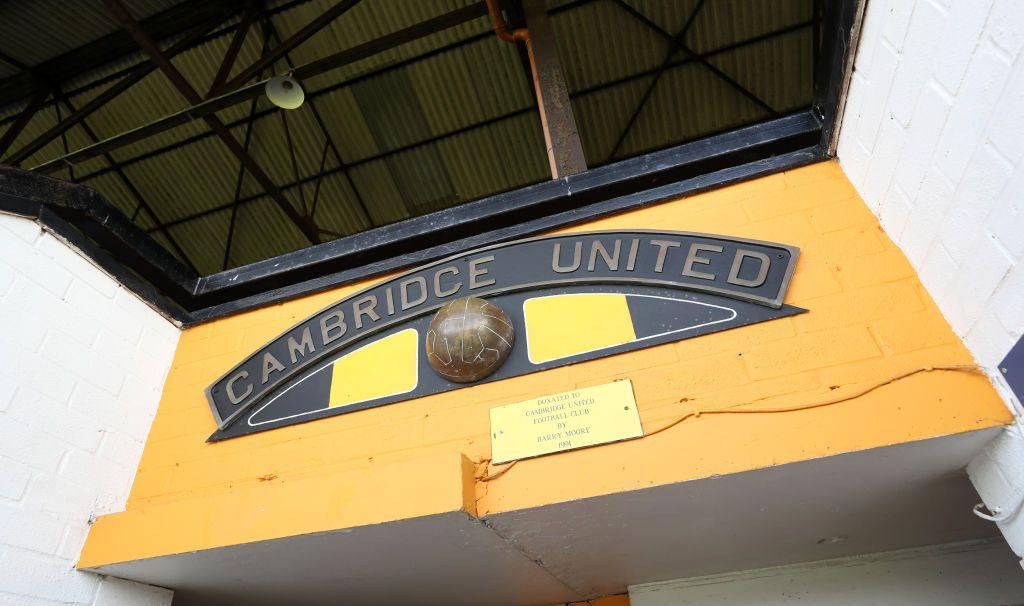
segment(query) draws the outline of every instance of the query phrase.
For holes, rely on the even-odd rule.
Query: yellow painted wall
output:
[[[80,563],[83,567],[463,509],[481,515],[763,467],[1009,423],[1011,417],[984,377],[961,373],[921,373],[854,400],[819,409],[781,414],[703,416],[649,438],[527,460],[492,482],[477,482],[489,457],[488,412],[493,406],[627,377],[633,381],[640,414],[648,433],[690,411],[757,401],[754,406],[783,406],[830,398],[922,366],[971,363],[970,355],[951,331],[900,251],[894,246],[833,161],[779,174],[579,226],[578,230],[647,228],[715,233],[794,244],[803,250],[785,302],[810,309],[809,313],[515,378],[211,444],[204,440],[216,428],[202,390],[243,357],[291,325],[367,284],[357,284],[188,329],[182,336],[125,512],[102,517],[92,528]]]

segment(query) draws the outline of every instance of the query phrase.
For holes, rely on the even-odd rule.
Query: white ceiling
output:
[[[176,589],[175,605],[266,604],[550,604],[625,592],[627,585],[994,536],[997,528],[973,517],[969,510],[978,499],[962,468],[999,430],[990,429],[739,473],[494,515],[481,520],[460,511],[391,523],[287,538],[105,566],[95,571]]]

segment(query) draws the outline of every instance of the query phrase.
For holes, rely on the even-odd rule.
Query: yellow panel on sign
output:
[[[625,295],[612,293],[587,293],[558,295],[533,298],[524,302],[524,313],[527,335],[528,356],[531,362],[537,364],[634,341],[636,337]]]
[[[333,365],[330,392],[330,408],[342,406],[407,392],[415,388],[418,381],[418,330],[407,329],[368,344],[338,359]]]
[[[631,382],[627,379],[597,386],[559,393],[491,409],[490,413],[491,425],[492,462],[499,463],[642,436],[643,432],[633,393]]]

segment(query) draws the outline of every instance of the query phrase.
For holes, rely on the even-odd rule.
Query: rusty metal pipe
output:
[[[501,40],[512,43],[521,41],[528,44],[530,38],[529,31],[525,28],[520,28],[510,31],[509,27],[505,21],[497,4],[497,0],[485,0],[495,33]]]

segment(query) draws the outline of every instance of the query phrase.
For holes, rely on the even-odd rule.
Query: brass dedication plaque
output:
[[[643,432],[630,380],[626,379],[602,385],[549,395],[491,409],[492,463],[498,463],[639,437]]]

